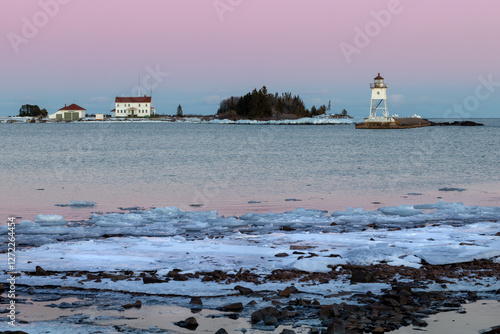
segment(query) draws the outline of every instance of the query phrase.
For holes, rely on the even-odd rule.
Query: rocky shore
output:
[[[329,334],[352,333],[386,333],[404,326],[426,327],[428,315],[451,310],[463,313],[462,304],[483,298],[500,299],[500,291],[490,287],[486,280],[500,278],[500,264],[491,260],[475,260],[471,262],[442,265],[425,264],[419,268],[381,264],[366,266],[349,265],[331,266],[331,271],[324,273],[307,272],[295,270],[275,270],[265,275],[257,275],[248,270],[241,270],[235,274],[217,270],[209,272],[184,273],[180,270],[173,270],[163,276],[157,275],[156,271],[137,272],[127,271],[116,273],[78,271],[66,273],[47,271],[37,265],[35,272],[21,272],[19,276],[49,276],[55,280],[65,280],[75,277],[80,280],[81,288],[64,288],[65,293],[88,291],[103,293],[107,291],[85,288],[86,282],[119,281],[140,281],[144,284],[159,284],[173,281],[194,282],[214,282],[228,286],[228,296],[181,296],[188,301],[187,307],[195,311],[205,308],[214,308],[214,301],[230,296],[233,302],[216,307],[231,319],[247,318],[253,327],[269,330],[277,329],[281,326],[293,326],[310,322],[316,324],[309,326],[308,333],[325,333]],[[335,281],[342,281],[346,286],[382,283],[389,287],[377,292],[352,293],[348,291],[333,291],[328,284]],[[152,294],[134,292],[130,294],[135,298],[135,302],[118,306],[124,310],[144,307]],[[181,328],[195,331],[199,324],[194,316],[185,319],[164,319]],[[301,284],[324,286],[323,292],[315,297],[300,291]],[[468,283],[476,288],[481,285],[481,293],[451,287],[460,283]],[[267,283],[285,283],[286,288],[273,291],[259,288]],[[54,288],[54,286],[25,286],[29,294],[35,295],[44,289]],[[345,301],[340,303],[325,303],[326,299],[343,296]],[[297,333],[292,329],[284,329],[278,333],[288,334]],[[126,327],[115,326],[118,332],[130,332]],[[318,256],[313,253],[303,252],[305,256]],[[73,307],[62,302],[58,307]],[[228,333],[224,327],[216,333]],[[169,295],[154,294],[163,297],[180,297]],[[5,294],[1,290],[3,303]]]

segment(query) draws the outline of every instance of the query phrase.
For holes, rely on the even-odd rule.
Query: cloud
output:
[[[110,101],[108,97],[92,97],[90,100],[90,102],[103,103]]]

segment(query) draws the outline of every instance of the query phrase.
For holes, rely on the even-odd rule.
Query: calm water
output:
[[[350,206],[389,205],[423,202],[436,202],[438,196],[448,200],[461,200],[469,204],[500,205],[500,174],[498,170],[500,139],[500,119],[479,120],[486,127],[435,127],[401,130],[355,130],[353,125],[315,126],[224,125],[167,123],[71,123],[49,124],[0,124],[0,177],[1,191],[0,212],[3,216],[14,214],[28,219],[37,214],[59,213],[66,217],[83,218],[91,211],[57,207],[53,205],[78,200],[98,202],[93,211],[115,211],[122,206],[177,206],[183,209],[196,210],[216,209],[225,214],[240,214],[245,212],[279,211],[300,206],[334,210]],[[463,192],[437,190],[444,187],[465,188]],[[193,204],[203,205],[198,209]]]

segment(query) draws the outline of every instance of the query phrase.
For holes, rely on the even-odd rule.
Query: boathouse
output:
[[[66,105],[55,113],[48,115],[49,119],[52,119],[62,121],[77,121],[86,117],[86,109],[83,108],[75,104],[72,104],[68,106]]]

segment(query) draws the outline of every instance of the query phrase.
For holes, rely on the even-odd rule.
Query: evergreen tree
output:
[[[45,109],[40,110],[40,109],[38,105],[32,105],[26,104],[21,107],[19,111],[19,116],[24,117],[22,116],[27,116],[36,117],[41,115],[46,117],[47,113],[46,109]]]
[[[181,106],[179,103],[179,106],[177,108],[177,117],[183,117],[183,111]]]

